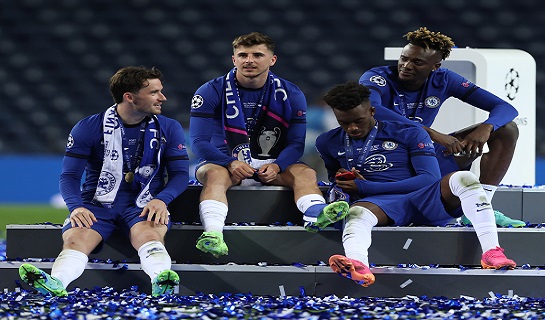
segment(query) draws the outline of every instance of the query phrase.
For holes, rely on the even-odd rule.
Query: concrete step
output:
[[[266,225],[278,223],[283,224],[290,222],[294,224],[302,224],[302,215],[296,207],[293,197],[293,191],[289,188],[273,186],[253,187],[243,187],[237,186],[229,189],[227,193],[229,204],[229,212],[227,218],[227,223],[252,222],[259,225]],[[545,222],[545,216],[540,204],[545,203],[545,189],[540,188],[498,187],[492,202],[494,208],[501,211],[512,218],[535,224]],[[189,186],[187,190],[169,205],[172,220],[177,222],[194,223],[200,223],[198,210],[199,198],[202,186]],[[328,186],[320,186],[320,190],[325,194],[328,189]]]
[[[481,298],[496,293],[508,295],[530,296],[536,298],[545,296],[545,271],[538,269],[493,270],[448,268],[403,268],[386,266],[370,268],[376,277],[376,283],[366,288],[338,276],[327,266],[286,266],[222,265],[175,264],[171,268],[180,275],[181,283],[177,293],[184,295],[192,295],[198,292],[218,294],[225,293],[251,293],[257,295],[281,295],[298,296],[302,294],[317,296],[324,296],[332,294],[339,296],[361,297],[365,296],[400,297],[407,295],[422,296],[443,296],[458,299],[461,295]],[[83,275],[69,286],[69,291],[76,287],[92,289],[96,286],[102,287],[109,286],[120,290],[138,286],[138,291],[149,294],[151,290],[150,279],[141,269],[140,264],[119,264],[89,263]],[[15,281],[19,279],[17,270],[21,262],[0,262],[0,287],[13,291],[17,285]],[[52,262],[33,262],[36,266],[50,272]],[[22,288],[30,289],[24,282]]]
[[[172,259],[178,263],[202,264],[219,263],[257,264],[262,262],[285,265],[300,263],[313,265],[325,261],[333,254],[343,253],[340,230],[329,228],[316,234],[308,233],[301,227],[269,226],[225,226],[224,238],[229,248],[229,255],[217,259],[196,249],[195,242],[202,232],[202,226],[175,225],[167,234],[166,245]],[[479,266],[482,252],[474,230],[470,227],[376,227],[373,231],[373,243],[369,251],[370,262],[379,265],[390,265],[407,264],[453,266]],[[8,225],[6,254],[9,259],[26,258],[55,258],[62,247],[61,227],[52,225]],[[499,240],[507,256],[515,260],[518,265],[545,266],[545,255],[539,254],[545,235],[545,228],[498,228]],[[126,238],[120,233],[116,233],[105,245],[101,253],[90,255],[91,259],[135,262],[139,262],[139,257]]]

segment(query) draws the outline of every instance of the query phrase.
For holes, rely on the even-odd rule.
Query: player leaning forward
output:
[[[335,182],[335,187],[350,197],[351,205],[347,216],[342,238],[345,255],[332,255],[329,260],[331,268],[336,272],[364,286],[372,284],[375,278],[368,266],[368,249],[371,244],[371,231],[374,226],[428,225],[443,226],[453,219],[465,215],[472,222],[483,252],[481,263],[484,268],[515,268],[515,262],[505,257],[499,243],[493,209],[477,177],[469,171],[458,171],[441,177],[438,163],[431,138],[423,128],[415,124],[390,121],[378,121],[374,118],[375,110],[369,101],[370,91],[366,86],[353,82],[335,86],[323,99],[331,106],[340,126],[317,137],[316,147],[324,161],[330,181]],[[356,176],[353,180],[335,179],[336,175],[350,171]]]
[[[83,273],[90,253],[98,251],[117,226],[128,236],[133,247],[138,251],[142,268],[152,279],[152,294],[156,296],[172,293],[180,278],[171,268],[171,259],[164,245],[164,237],[171,223],[167,205],[188,187],[188,156],[182,127],[179,122],[161,115],[162,103],[167,100],[162,91],[161,72],[155,68],[127,67],[119,70],[110,80],[110,88],[115,104],[102,113],[89,116],[76,124],[69,135],[60,181],[60,190],[70,213],[62,228],[63,248],[54,263],[50,275],[30,264],[22,264],[19,270],[21,278],[40,292],[57,296],[66,296],[68,285]],[[85,180],[80,190],[81,177],[85,170]],[[168,183],[164,181],[168,172]]]

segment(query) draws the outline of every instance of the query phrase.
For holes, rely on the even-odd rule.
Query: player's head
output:
[[[399,80],[403,82],[412,89],[417,89],[426,80],[430,73],[438,69],[441,65],[441,61],[445,59],[449,56],[454,44],[451,38],[438,32],[433,32],[424,27],[422,27],[414,31],[408,32],[405,36],[409,43],[403,49],[398,62],[398,72]]]
[[[327,92],[323,99],[332,109],[339,124],[344,131],[350,136],[357,139],[365,138],[375,123],[374,115],[376,109],[370,105],[370,90],[365,86],[354,81],[350,81],[343,84],[339,84]]]
[[[162,74],[160,70],[154,67],[150,69],[139,66],[130,66],[119,69],[111,78],[109,83],[111,94],[115,103],[119,103],[123,102],[123,95],[128,92],[131,93],[136,93],[141,89],[149,86],[149,79],[157,79],[161,80]]]
[[[251,33],[237,37],[233,42],[233,52],[232,61],[237,70],[236,78],[243,85],[248,85],[248,82],[254,81],[261,86],[266,80],[269,70],[276,62],[277,58],[274,54],[274,49],[275,45],[273,40],[267,35],[257,32]]]

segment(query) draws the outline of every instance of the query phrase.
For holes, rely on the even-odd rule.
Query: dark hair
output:
[[[271,37],[267,35],[257,32],[252,32],[252,33],[240,36],[234,39],[232,43],[233,49],[234,50],[240,46],[249,47],[258,45],[265,44],[270,51],[274,53],[275,44]]]
[[[150,69],[140,66],[129,66],[120,69],[110,78],[109,85],[111,94],[115,103],[121,103],[123,100],[123,94],[127,92],[136,93],[141,89],[149,85],[148,79],[161,79],[162,74],[160,70],[153,67]]]
[[[414,45],[419,46],[426,49],[432,49],[441,52],[443,60],[447,58],[450,54],[451,50],[455,45],[451,38],[439,32],[433,32],[429,30],[425,27],[420,27],[419,29],[408,33],[404,35],[409,42]]]
[[[350,81],[343,84],[340,84],[331,89],[323,98],[326,103],[334,109],[345,111],[353,109],[367,101],[369,101],[370,94],[370,90],[365,86],[354,81]]]

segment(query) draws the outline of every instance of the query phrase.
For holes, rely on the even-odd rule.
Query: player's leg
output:
[[[277,176],[277,178],[270,184],[289,187],[293,189],[294,193],[294,199],[298,208],[303,214],[303,219],[305,223],[305,229],[310,232],[316,232],[327,226],[343,219],[348,213],[349,206],[347,202],[343,201],[339,201],[327,204],[320,189],[318,188],[316,173],[312,168],[302,163],[297,163],[290,166]]]
[[[490,203],[483,188],[474,174],[468,171],[460,171],[444,176],[441,182],[441,196],[446,210],[450,212],[461,205],[463,211],[466,216],[472,223],[479,240],[483,253],[481,263],[484,268],[496,268],[494,269],[506,268],[513,269],[516,265],[514,261],[505,257],[499,243],[493,208]]]
[[[151,221],[141,221],[133,224],[130,228],[130,237],[131,243],[138,253],[143,271],[150,277],[152,285],[152,295],[157,296],[173,293],[175,288],[179,283],[179,277],[177,273],[171,270],[171,258],[164,244],[164,237],[168,229],[167,225],[158,225]]]
[[[50,294],[58,296],[67,296],[66,289],[70,283],[78,278],[84,271],[88,261],[88,256],[103,240],[109,236],[115,227],[104,217],[112,215],[107,209],[90,205],[85,205],[95,216],[98,221],[93,223],[90,229],[86,228],[72,227],[68,218],[66,219],[62,230],[63,248],[55,260],[50,275],[31,264],[26,263],[21,265],[19,269],[19,273],[22,280],[30,285],[43,294]]]
[[[369,267],[368,250],[371,245],[371,232],[373,227],[377,225],[386,225],[391,223],[391,221],[381,208],[374,204],[369,202],[356,202],[351,207],[345,221],[342,238],[345,256],[337,254],[330,257],[329,262],[331,269],[341,276],[350,279],[360,285],[366,287],[374,283],[375,279]]]
[[[509,167],[513,157],[517,140],[519,134],[517,126],[513,121],[503,126],[492,132],[487,143],[489,151],[481,156],[480,167],[480,175],[479,179],[487,195],[489,201],[491,202],[494,194],[505,175]],[[494,212],[496,224],[505,227],[522,227],[527,224],[523,221],[515,219],[505,216],[502,212],[495,210]],[[475,158],[459,157],[455,157],[460,169],[469,167]],[[454,135],[461,140],[476,128],[478,124],[458,131]],[[463,219],[464,224],[468,224],[467,219]]]
[[[228,204],[226,195],[227,189],[241,181],[234,181],[228,170],[224,167],[214,164],[207,163],[197,169],[196,176],[203,186],[200,197],[199,211],[204,230],[203,234],[198,238],[196,246],[201,251],[212,254],[215,257],[228,254],[228,248],[223,239],[223,229],[227,215],[228,209]]]

